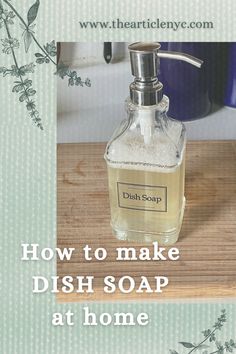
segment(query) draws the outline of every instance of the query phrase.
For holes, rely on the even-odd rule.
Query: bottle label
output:
[[[167,187],[163,186],[144,185],[136,184],[132,184],[120,182],[117,182],[117,186],[118,206],[121,208],[137,210],[159,212],[167,212]]]

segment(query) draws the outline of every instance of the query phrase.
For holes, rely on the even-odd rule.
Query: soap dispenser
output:
[[[134,81],[130,86],[130,96],[126,102],[127,117],[116,131],[107,145],[104,157],[107,163],[111,219],[111,225],[114,235],[121,240],[135,241],[143,243],[150,243],[156,241],[161,245],[169,245],[176,242],[180,232],[185,206],[184,188],[185,174],[185,155],[186,135],[184,125],[180,122],[172,119],[167,116],[169,100],[163,93],[163,85],[158,81],[159,63],[161,58],[182,60],[200,68],[203,62],[198,59],[184,53],[160,51],[160,43],[148,43],[138,42],[129,45],[132,75],[134,76]]]

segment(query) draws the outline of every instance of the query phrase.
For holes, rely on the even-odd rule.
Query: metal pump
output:
[[[163,85],[158,80],[157,74],[158,75],[160,63],[160,58],[165,58],[169,59],[182,60],[199,68],[203,65],[203,61],[190,55],[181,52],[165,51],[160,50],[161,46],[158,42],[151,43],[137,42],[130,45],[129,46],[132,74],[135,78],[134,82],[130,84],[130,93],[131,101],[135,104],[143,106],[150,106],[158,104],[162,100],[163,94]]]

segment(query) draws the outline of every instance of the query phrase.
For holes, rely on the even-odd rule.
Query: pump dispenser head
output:
[[[135,78],[134,82],[130,86],[130,93],[131,101],[135,104],[143,106],[149,106],[158,104],[162,100],[163,94],[163,85],[158,80],[157,74],[158,75],[160,64],[160,58],[180,60],[187,62],[199,68],[200,68],[204,62],[190,55],[178,52],[166,51],[160,51],[161,45],[156,42],[151,43],[137,42],[128,46],[130,52],[131,68],[132,74]]]

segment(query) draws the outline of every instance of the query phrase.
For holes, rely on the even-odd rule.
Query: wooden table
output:
[[[186,196],[187,202],[183,224],[179,240],[176,245],[180,251],[180,260],[159,262],[155,261],[136,261],[120,262],[116,261],[115,247],[132,246],[138,250],[142,245],[118,241],[111,233],[109,204],[106,165],[103,159],[105,144],[96,143],[92,144],[58,144],[57,188],[57,229],[58,247],[76,247],[75,251],[70,262],[58,261],[57,266],[57,272],[59,276],[70,275],[74,277],[78,275],[93,275],[95,279],[94,294],[59,293],[57,298],[60,302],[124,300],[154,300],[175,298],[219,298],[236,296],[236,141],[201,141],[197,142],[189,142],[187,146],[186,177]],[[166,275],[169,279],[169,284],[164,290],[162,294],[138,294],[134,292],[130,294],[123,294],[117,290],[114,294],[104,294],[103,289],[103,278],[108,274],[119,278],[124,275],[130,275],[138,281],[141,275],[147,276],[152,284],[154,275]],[[83,260],[82,249],[87,243],[94,249],[102,246],[108,250],[108,258],[102,262],[95,260],[91,262]]]

